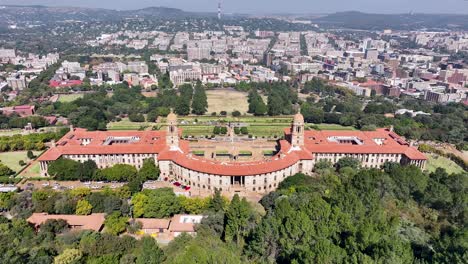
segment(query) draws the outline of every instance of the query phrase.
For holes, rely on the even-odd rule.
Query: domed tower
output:
[[[303,146],[304,144],[304,118],[302,114],[298,113],[294,116],[294,117],[292,125],[291,138],[291,144],[293,148],[299,148]]]
[[[171,111],[171,112],[167,117],[167,129],[166,140],[166,144],[172,148],[178,148],[179,146],[179,136],[177,124],[177,115],[175,114]]]

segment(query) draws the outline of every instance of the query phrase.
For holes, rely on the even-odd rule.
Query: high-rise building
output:
[[[377,49],[366,49],[365,54],[365,59],[368,60],[373,61],[377,61],[378,59],[378,57],[379,53]]]
[[[187,48],[187,57],[189,61],[206,59],[210,59],[211,57],[211,50],[210,48],[196,47],[190,47],[192,48]]]
[[[26,76],[21,75],[19,76],[14,76],[7,78],[7,82],[9,87],[10,87],[14,90],[22,90],[26,88],[27,87],[27,83],[25,77]]]

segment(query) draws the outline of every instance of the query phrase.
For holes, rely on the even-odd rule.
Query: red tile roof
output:
[[[39,227],[48,220],[54,219],[55,220],[62,219],[66,221],[72,228],[83,230],[90,230],[99,231],[102,227],[105,220],[105,214],[101,213],[93,214],[84,216],[82,215],[50,215],[46,213],[34,213],[26,220],[37,227]]]
[[[188,141],[180,140],[180,149],[174,150],[165,145],[166,131],[100,131],[90,132],[83,129],[76,129],[66,134],[62,139],[57,142],[57,146],[49,149],[38,160],[43,161],[53,161],[64,155],[128,154],[158,154],[158,160],[165,161],[171,161],[185,168],[203,173],[224,176],[244,176],[264,174],[282,170],[292,166],[302,160],[314,160],[313,154],[322,153],[363,154],[402,154],[413,160],[426,160],[425,156],[398,135],[386,129],[365,132],[361,131],[305,131],[304,146],[300,149],[293,149],[288,141],[281,139],[279,153],[267,160],[244,162],[228,162],[209,160],[191,155]],[[110,137],[134,137],[134,141],[123,144],[102,145]],[[359,144],[343,144],[332,140],[333,137],[351,137],[359,139]],[[286,136],[290,136],[290,128],[286,128],[285,132]],[[82,145],[83,140],[87,141],[88,145]]]
[[[63,155],[78,155],[117,154],[155,154],[160,152],[166,147],[165,138],[165,131],[91,131],[87,131],[83,129],[75,129],[73,132],[71,131],[67,133],[64,137],[57,142],[56,147],[51,148],[42,155],[39,159],[41,161],[52,161],[57,159]],[[139,138],[133,142],[124,144],[106,145],[102,144],[110,137],[134,137]],[[82,139],[87,139],[91,140],[87,146],[82,145]]]
[[[169,227],[170,221],[169,219],[165,219],[147,218],[136,218],[135,221],[140,222],[142,225],[142,229],[168,229]]]
[[[61,81],[51,80],[49,83],[50,86],[55,88],[58,87],[67,87],[77,85],[81,85],[83,82],[80,80],[67,80]]]
[[[281,151],[270,160],[246,162],[229,162],[215,161],[197,157],[191,155],[180,151],[171,151],[167,149],[159,154],[158,160],[170,160],[185,168],[204,173],[225,176],[243,176],[265,174],[285,169],[293,165],[303,158],[304,159],[313,159],[313,155],[303,150],[295,151],[291,151],[291,146],[286,140],[280,141]]]
[[[313,130],[309,131],[305,131],[305,147],[313,153],[334,153],[357,154],[403,154],[407,156],[411,159],[424,160],[428,159],[424,155],[395,133],[390,131],[387,129],[378,129],[375,131],[317,131]],[[362,145],[342,144],[328,140],[331,137],[355,137],[362,141]],[[379,139],[383,140],[383,144],[379,145],[374,139]],[[285,133],[290,133],[288,129]]]
[[[203,216],[195,215],[174,215],[174,216],[171,221],[169,229],[170,232],[195,232],[195,224],[197,223],[185,222],[187,223],[182,222],[182,219],[185,217],[201,217]]]

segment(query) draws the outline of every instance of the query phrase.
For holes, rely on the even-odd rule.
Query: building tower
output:
[[[179,136],[177,124],[177,116],[171,110],[171,112],[167,117],[167,125],[166,144],[171,148],[169,149],[173,150],[179,149]]]
[[[294,116],[294,117],[292,125],[291,138],[291,144],[294,149],[298,149],[301,148],[304,144],[304,118],[302,114],[298,113]]]
[[[222,17],[221,16],[221,2],[218,2],[218,18],[220,21]]]

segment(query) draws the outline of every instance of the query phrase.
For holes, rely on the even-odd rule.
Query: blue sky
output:
[[[246,0],[222,0],[224,12],[229,13],[235,12],[252,13],[277,13],[281,12],[300,13],[331,13],[339,11],[349,11],[351,10],[378,13],[406,13],[411,11],[425,13],[455,13],[468,14],[468,0],[325,0]],[[202,11],[215,12],[217,8],[217,4],[218,0],[58,0],[0,0],[0,4],[5,4],[26,5],[37,4],[53,6],[69,6],[98,7],[112,9],[133,9],[142,8],[150,6],[165,6],[178,8],[189,11]]]

